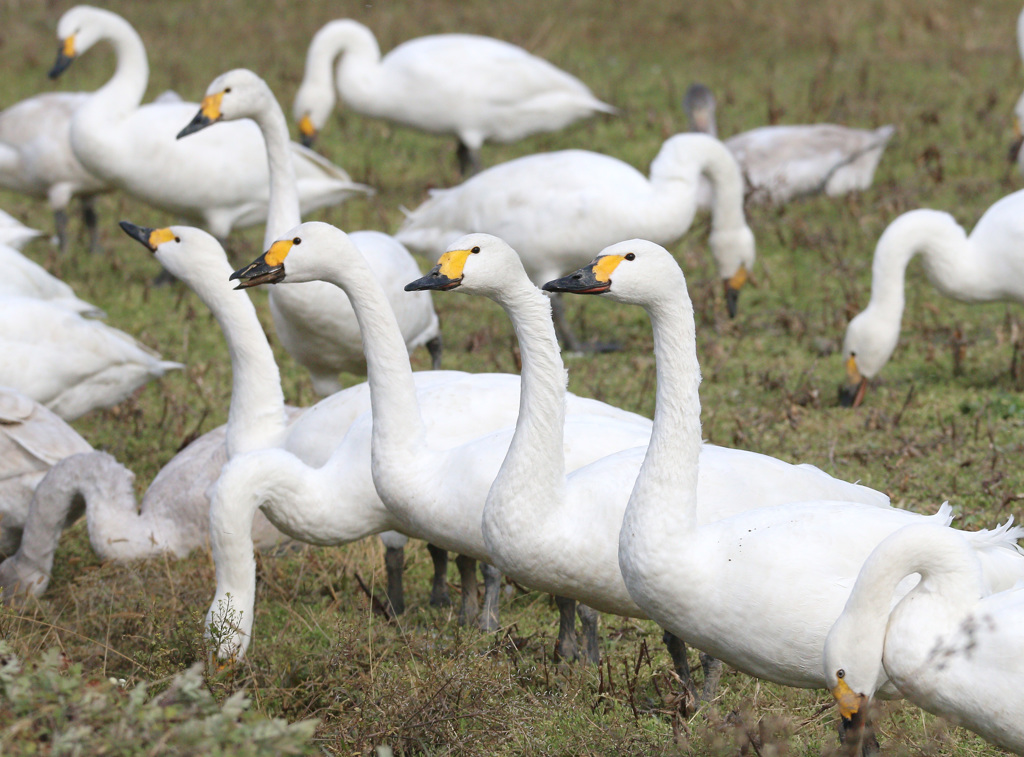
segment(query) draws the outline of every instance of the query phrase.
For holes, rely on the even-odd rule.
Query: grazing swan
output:
[[[88,99],[90,93],[72,92],[56,92],[37,95],[14,104],[0,112],[0,186],[35,198],[47,200],[54,215],[59,248],[62,253],[67,250],[67,208],[75,196],[82,200],[83,217],[90,236],[90,250],[94,252],[98,249],[97,219],[93,203],[94,197],[113,188],[110,183],[89,172],[78,159],[72,149],[70,137],[70,124],[76,109]]]
[[[744,219],[742,176],[734,158],[718,141],[705,135],[683,134],[668,138],[651,165],[649,179],[624,162],[602,154],[578,150],[538,154],[517,159],[493,167],[451,189],[433,191],[431,198],[411,213],[395,236],[413,250],[434,259],[455,239],[472,232],[488,232],[505,240],[518,252],[531,279],[539,285],[583,264],[596,250],[626,238],[643,235],[668,245],[684,235],[694,218],[699,177],[706,173],[715,189],[710,246],[719,276],[723,278],[730,315],[735,313],[738,294],[756,257],[754,238]],[[553,300],[555,323],[564,347],[574,351],[583,349],[566,322],[560,299]]]
[[[274,287],[269,294],[270,307],[277,333],[286,351],[310,372],[315,390],[323,397],[341,390],[338,374],[343,371],[365,375],[366,367],[358,324],[344,291],[326,282],[311,282],[302,287]],[[179,138],[217,122],[251,118],[257,123],[265,139],[270,179],[270,207],[264,240],[265,250],[281,235],[301,223],[300,207],[285,118],[272,92],[260,77],[247,69],[237,69],[217,77],[208,88],[199,113],[179,134]],[[433,355],[433,369],[440,369],[441,343],[439,322],[428,293],[411,298],[403,293],[402,285],[412,277],[419,275],[418,265],[406,249],[394,238],[376,231],[358,231],[349,236],[366,258],[375,276],[384,288],[410,351],[425,344]]]
[[[940,294],[963,302],[1024,301],[1024,189],[999,200],[985,212],[969,236],[950,214],[923,208],[902,214],[885,229],[876,246],[872,269],[871,297],[868,306],[848,324],[843,349],[848,381],[840,396],[842,404],[857,407],[863,399],[868,383],[886,364],[897,345],[905,301],[904,282],[906,268],[915,254],[921,254],[928,279]]]
[[[563,452],[565,373],[550,316],[550,300],[532,284],[515,252],[501,240],[487,234],[472,234],[455,241],[430,273],[409,287],[480,294],[496,300],[511,318],[519,340],[522,357],[522,391],[514,438],[487,496],[482,525],[485,544],[496,566],[520,583],[543,591],[575,598],[599,610],[634,617],[646,617],[627,592],[618,567],[618,530],[647,445],[615,453],[576,470],[567,470]],[[881,507],[888,507],[888,497],[869,488],[837,480],[810,465],[794,466],[764,455],[704,444],[700,456],[701,473],[698,490],[699,514],[702,523],[748,509],[802,499],[841,497]],[[608,433],[618,433],[615,419],[609,419]],[[595,423],[594,433],[601,433],[601,426]]]
[[[314,35],[307,55],[304,77],[294,102],[294,112],[304,143],[310,146],[335,107],[335,82],[338,96],[353,110],[373,117],[384,118],[431,133],[454,134],[458,140],[458,159],[463,175],[476,172],[480,166],[479,151],[485,141],[513,142],[538,132],[554,131],[598,112],[617,113],[615,108],[598,100],[582,82],[547,62],[510,43],[484,36],[460,34],[433,35],[406,41],[382,58],[379,47],[371,30],[354,20],[330,21]]]
[[[49,273],[43,268],[12,247],[0,243],[0,268],[4,273],[0,281],[0,296],[30,297],[46,301],[82,315],[96,317],[104,317],[103,311],[95,306],[78,298],[69,285]]]
[[[99,321],[84,319],[75,312],[48,301],[27,297],[0,297],[0,319],[5,325],[0,338],[0,351],[5,357],[0,363],[0,384],[13,387],[49,408],[66,421],[73,420],[94,409],[112,407],[125,399],[140,386],[170,370],[183,368],[183,364],[161,360],[157,354],[128,335]]]
[[[113,77],[75,110],[71,125],[71,143],[76,156],[89,171],[150,205],[198,223],[219,238],[226,238],[232,229],[264,222],[267,212],[269,178],[259,128],[250,123],[238,123],[188,141],[175,141],[176,132],[194,115],[197,105],[183,102],[157,102],[139,107],[148,81],[148,62],[141,38],[128,22],[113,12],[87,6],[77,6],[64,13],[57,25],[61,48],[50,76],[57,76],[79,56],[103,39],[112,43],[118,63]],[[341,202],[347,196],[368,188],[352,183],[344,171],[297,144],[292,146],[301,201],[304,212]]]
[[[240,655],[248,645],[252,630],[256,566],[242,527],[260,507],[274,524],[295,538],[317,544],[338,544],[391,528],[469,557],[488,560],[481,532],[481,516],[486,495],[508,446],[519,405],[519,377],[506,374],[466,374],[460,379],[423,387],[420,374],[411,372],[407,351],[385,296],[354,245],[342,231],[324,223],[306,223],[290,231],[256,261],[232,275],[243,286],[327,279],[345,289],[360,322],[367,359],[372,412],[355,422],[325,465],[314,469],[280,449],[255,452],[231,461],[218,483],[211,508],[211,540],[217,571],[217,591],[206,620],[218,629],[220,656]],[[568,395],[567,460],[573,467],[648,438],[648,420],[600,403]],[[623,430],[619,447],[611,439],[590,434],[595,418],[610,415],[620,418]],[[482,620],[486,629],[497,626],[497,575],[490,571]],[[467,620],[477,607],[463,592],[463,615]]]
[[[42,232],[24,225],[20,221],[4,211],[0,209],[0,244],[6,245],[20,251],[32,239],[42,236]]]
[[[664,248],[644,240],[631,240],[605,249],[591,264],[559,282],[559,287],[644,307],[652,322],[657,363],[656,411],[650,445],[626,508],[619,536],[619,565],[630,596],[652,620],[697,648],[750,675],[785,685],[820,689],[830,685],[821,667],[826,635],[841,612],[860,569],[874,547],[900,527],[915,523],[949,524],[951,509],[946,504],[933,516],[851,502],[831,501],[796,502],[751,510],[702,524],[697,508],[698,464],[701,453],[699,382],[692,306],[679,265]],[[1007,588],[1024,576],[1024,557],[992,544],[988,532],[962,533],[976,551],[992,588]],[[887,682],[882,693],[889,697],[896,692]],[[895,596],[900,598],[911,587],[903,586]]]
[[[750,201],[781,204],[798,197],[822,193],[834,197],[869,188],[885,147],[896,130],[891,124],[871,131],[830,124],[765,126],[730,137],[723,142],[735,157],[742,170]],[[708,87],[693,83],[686,92],[683,103],[692,130],[717,136],[714,95]],[[701,207],[710,206],[711,189],[702,182]]]
[[[964,537],[953,530],[926,525],[909,525],[883,540],[866,560],[843,611],[829,633],[824,650],[824,668],[827,684],[838,702],[844,720],[859,721],[880,681],[890,680],[906,698],[926,710],[946,718],[1017,754],[1024,753],[1024,712],[1018,695],[1024,674],[1024,639],[1020,633],[1024,619],[1024,584],[995,594],[989,590],[974,550]],[[993,531],[993,542],[1014,550],[1023,529],[1016,527]],[[897,587],[906,577],[919,573],[921,581],[892,608],[892,600]]]
[[[14,389],[0,386],[0,555],[10,555],[18,548],[34,491],[49,469],[63,458],[79,453],[88,452],[93,448],[73,428],[47,408]]]

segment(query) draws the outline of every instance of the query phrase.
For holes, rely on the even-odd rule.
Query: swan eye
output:
[[[633,261],[635,258],[635,254],[631,252],[625,255],[625,260],[629,261]]]
[[[481,251],[479,246],[476,246],[471,249],[471,253],[473,254],[477,254]]]
[[[843,679],[845,676],[845,671],[844,669],[841,669],[837,670],[836,675],[838,679]]]
[[[292,241],[294,245],[298,245],[301,244],[301,240],[302,241],[300,237],[295,237]]]
[[[180,237],[176,236],[175,235],[174,240],[176,243],[180,243],[181,241]]]
[[[227,87],[224,89],[224,93],[230,93],[231,91],[231,87]]]

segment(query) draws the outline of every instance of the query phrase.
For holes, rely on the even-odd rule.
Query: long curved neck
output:
[[[365,78],[369,72],[376,69],[380,62],[381,56],[379,45],[373,33],[366,27],[350,20],[340,20],[325,25],[313,38],[307,56],[304,86],[312,85],[322,90],[322,96],[334,103],[334,64],[337,60],[338,91],[345,92],[346,84],[355,83],[356,78]]]
[[[739,228],[747,228],[743,209],[744,185],[742,173],[734,157],[722,143],[713,139],[700,141],[697,153],[701,173],[706,176],[712,185],[713,195],[711,210],[712,231],[730,231]]]
[[[264,249],[268,249],[282,235],[301,223],[300,201],[297,186],[296,174],[290,150],[290,140],[286,118],[269,88],[265,94],[265,105],[252,114],[264,137],[269,167],[269,205],[264,240]]]
[[[82,107],[86,107],[91,103],[97,103],[93,107],[99,108],[108,119],[122,116],[138,108],[143,99],[148,82],[149,68],[143,40],[128,22],[112,13],[105,19],[102,38],[108,40],[114,49],[116,60],[115,74]]]

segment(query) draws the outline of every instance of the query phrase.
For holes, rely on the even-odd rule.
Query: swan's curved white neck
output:
[[[379,45],[373,33],[363,25],[347,20],[328,23],[313,36],[307,55],[302,87],[315,88],[319,96],[333,108],[335,101],[335,62],[338,61],[337,73],[339,80],[355,67],[364,71],[379,64],[381,57]]]
[[[720,141],[706,135],[686,134],[671,138],[663,147],[652,163],[650,173],[652,182],[669,181],[682,179],[688,182],[692,195],[696,195],[700,173],[707,177],[713,188],[713,199],[711,209],[712,231],[725,231],[747,227],[743,210],[744,187],[742,174],[734,157]]]
[[[269,207],[264,239],[264,250],[269,249],[274,242],[290,230],[301,223],[301,213],[295,168],[291,153],[290,138],[286,119],[282,110],[268,89],[261,99],[263,106],[246,115],[255,121],[263,134],[269,167]]]
[[[103,16],[100,38],[109,41],[115,51],[116,63],[115,74],[81,107],[97,107],[109,117],[116,117],[135,110],[142,102],[148,82],[149,68],[144,43],[134,28],[125,20],[111,14]]]

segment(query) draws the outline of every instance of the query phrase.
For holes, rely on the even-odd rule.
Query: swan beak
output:
[[[724,291],[728,314],[730,318],[735,318],[738,311],[738,301],[740,290],[748,279],[748,274],[745,266],[741,264],[736,273],[731,277],[724,280]]]
[[[308,148],[312,148],[318,135],[318,131],[312,122],[308,113],[300,119],[298,126],[301,144]]]
[[[561,292],[580,294],[600,294],[609,291],[611,284],[611,274],[625,257],[620,255],[604,255],[596,258],[593,262],[562,278],[550,281],[543,285],[542,290],[556,293]]]
[[[121,221],[119,225],[130,237],[136,240],[152,252],[156,252],[157,248],[163,243],[176,239],[175,235],[169,228],[157,229],[146,228],[137,226],[126,221]]]
[[[224,93],[221,92],[214,95],[208,95],[203,100],[199,111],[189,124],[182,129],[177,135],[177,140],[199,131],[222,119],[221,107],[221,103]]]
[[[1017,161],[1021,148],[1024,143],[1024,131],[1022,131],[1021,123],[1019,117],[1014,117],[1014,140],[1009,150],[1008,158],[1011,165]]]
[[[855,693],[844,680],[840,679],[838,684],[832,688],[831,692],[837,703],[842,720],[842,743],[849,743],[849,737],[854,734],[856,738],[862,733],[868,721],[868,699],[865,695]]]
[[[239,280],[236,289],[249,288],[268,283],[275,284],[283,280],[286,276],[284,261],[294,242],[290,240],[279,240],[273,244],[269,250],[250,264],[232,273],[228,280]]]
[[[847,383],[839,389],[839,401],[841,406],[855,408],[859,407],[863,400],[867,387],[867,378],[862,376],[857,367],[855,356],[851,355],[846,362]]]
[[[48,74],[50,79],[56,79],[75,61],[75,47],[74,34],[59,42],[57,57],[55,62]]]
[[[470,249],[456,249],[447,251],[440,257],[436,266],[425,276],[404,286],[406,291],[418,291],[425,290],[446,291],[457,288],[463,282],[463,272],[467,260],[472,253]]]

